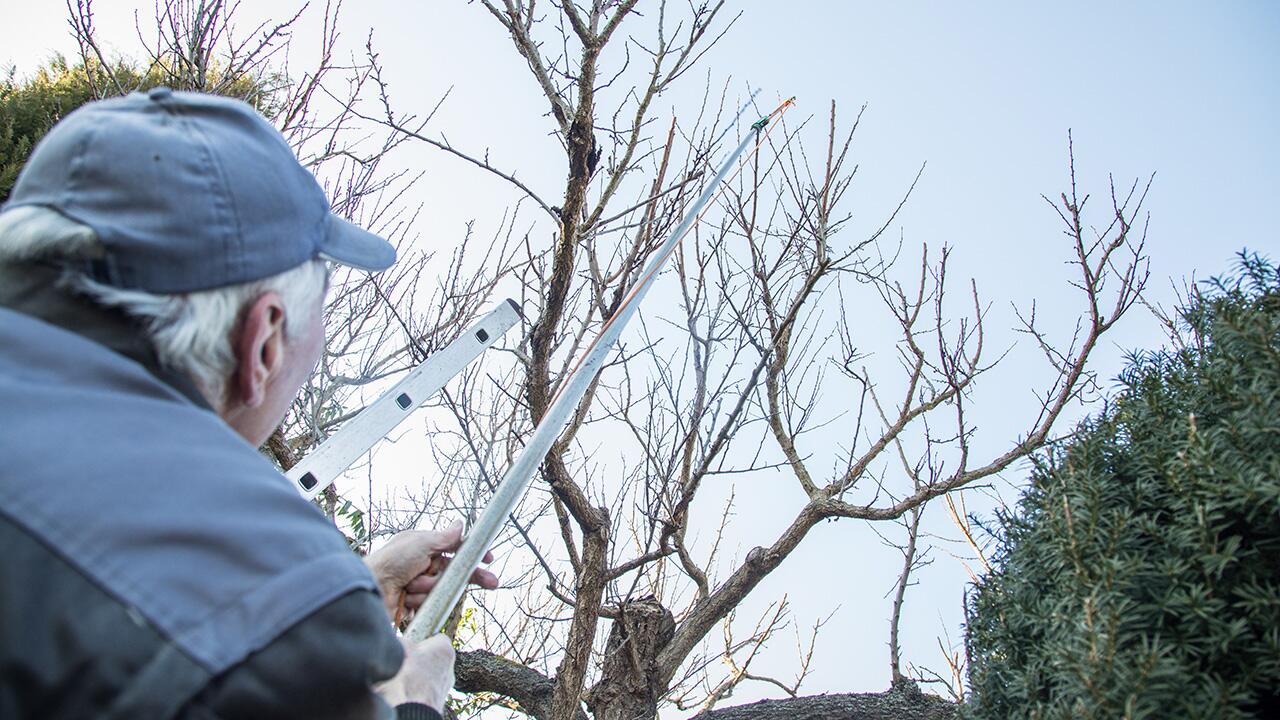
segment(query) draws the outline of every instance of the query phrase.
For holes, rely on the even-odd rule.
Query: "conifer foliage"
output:
[[[19,79],[13,69],[0,76],[0,204],[6,201],[29,155],[43,135],[71,111],[88,102],[125,91],[146,91],[159,85],[178,89],[195,89],[167,70],[168,66],[156,60],[145,66],[121,59],[109,69],[91,61],[72,64],[63,56],[55,56],[28,78]],[[263,77],[252,75],[226,76],[223,67],[216,64],[207,70],[218,93],[248,101],[269,117],[280,109],[273,104],[280,78],[276,76]],[[103,78],[112,78],[108,85]]]
[[[1181,312],[1180,338],[1173,349],[1132,357],[1117,400],[1097,417],[1083,423],[1072,442],[1037,463],[1029,491],[1012,514],[1001,519],[997,568],[980,582],[967,607],[970,701],[963,713],[970,718],[1280,718],[1280,268],[1256,256],[1243,255],[1238,275],[1213,282]]]
[[[39,69],[35,76],[25,81],[17,80],[13,71],[0,80],[0,204],[6,200],[27,158],[37,142],[55,123],[72,110],[93,98],[92,87],[82,67],[70,66],[62,57],[55,57],[48,65]]]

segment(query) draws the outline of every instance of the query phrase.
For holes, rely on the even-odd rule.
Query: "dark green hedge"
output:
[[[27,81],[19,82],[11,75],[0,81],[0,204],[7,198],[25,161],[37,141],[64,115],[93,98],[92,89],[82,68],[71,68],[62,58],[56,58]]]
[[[1001,518],[996,569],[979,583],[967,606],[970,698],[963,715],[970,718],[1280,718],[1280,269],[1257,257],[1243,256],[1239,275],[1215,282],[1182,313],[1183,343],[1172,350],[1133,357],[1121,380],[1122,392],[1106,411],[1081,426],[1077,438],[1037,464],[1029,490],[1013,514]]]
[[[165,72],[162,65],[154,64],[149,68],[142,69],[122,59],[108,73],[103,67],[93,67],[94,83],[83,64],[69,64],[63,57],[56,57],[27,79],[18,80],[12,72],[0,79],[0,205],[6,200],[29,154],[41,137],[60,119],[81,105],[95,99],[94,82],[107,94],[118,92],[118,88],[143,91],[162,85],[184,90],[183,81]],[[221,94],[247,100],[270,118],[277,111],[277,89],[288,83],[280,74],[238,76],[229,82],[216,64],[209,70],[210,84],[222,87]]]

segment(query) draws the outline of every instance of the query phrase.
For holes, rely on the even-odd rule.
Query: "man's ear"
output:
[[[285,348],[285,310],[280,296],[274,292],[266,292],[249,306],[241,323],[239,333],[233,343],[237,366],[234,379],[239,403],[247,407],[258,407],[264,400],[268,382],[283,367]]]

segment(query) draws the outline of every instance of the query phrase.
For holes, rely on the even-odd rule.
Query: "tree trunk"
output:
[[[655,670],[659,651],[673,638],[675,625],[672,613],[654,598],[648,597],[623,603],[619,608],[619,617],[612,624],[603,660],[601,680],[587,693],[586,703],[595,720],[646,720],[656,717],[658,700],[666,689],[661,682],[661,674]]]

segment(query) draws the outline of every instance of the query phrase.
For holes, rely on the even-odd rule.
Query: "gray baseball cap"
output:
[[[38,142],[3,209],[25,206],[46,206],[95,230],[106,256],[87,263],[84,269],[96,279],[115,286],[159,293],[181,293],[264,279],[319,257],[371,272],[385,269],[395,262],[395,250],[389,242],[334,215],[319,183],[299,162],[280,133],[246,103],[223,97],[158,88],[149,92],[90,103],[69,114]]]

